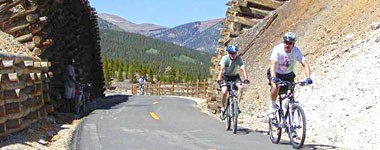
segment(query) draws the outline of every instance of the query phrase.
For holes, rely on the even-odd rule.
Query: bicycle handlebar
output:
[[[285,81],[282,81],[275,83],[280,86],[292,86],[297,85],[304,86],[308,85],[305,81],[295,82]]]
[[[234,81],[223,81],[223,80],[219,83],[217,84],[221,85],[223,84],[226,85],[234,85],[237,83]],[[249,84],[249,81],[248,83],[244,83],[244,81],[240,82],[243,84]]]
[[[82,87],[91,87],[93,85],[90,83],[79,83],[79,82],[76,84]]]

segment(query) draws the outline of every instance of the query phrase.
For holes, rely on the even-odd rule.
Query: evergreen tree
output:
[[[122,64],[120,62],[118,66],[119,67],[118,70],[118,76],[117,77],[118,81],[124,81],[123,72],[123,68],[124,68]]]
[[[124,68],[123,66],[123,71],[125,74],[124,78],[126,79],[130,79],[128,77],[128,68],[127,64],[123,64]]]
[[[104,59],[106,58],[102,59],[103,61],[103,68],[105,83],[106,87],[109,87],[110,85],[111,80],[110,76],[109,63],[108,59]]]

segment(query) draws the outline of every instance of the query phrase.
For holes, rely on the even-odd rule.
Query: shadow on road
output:
[[[302,147],[308,149],[337,149],[338,147],[332,145],[318,144],[306,144]]]
[[[237,131],[237,135],[244,135],[252,133],[252,132],[257,133],[264,134],[266,135],[270,132],[266,131],[260,130],[255,129],[257,130],[253,130],[248,128],[242,127],[239,126]]]
[[[130,95],[113,95],[111,96],[107,96],[103,98],[97,99],[97,108],[95,109],[113,109],[111,108],[121,103],[127,102],[129,99]]]
[[[316,149],[314,150],[323,149],[335,149],[339,148],[337,146],[322,144],[311,144],[305,143],[302,149]],[[261,134],[265,135],[269,135],[269,131],[261,130],[253,130],[246,128],[242,127],[238,128],[237,134],[239,135],[243,135],[248,134],[252,132],[260,133]],[[281,140],[279,144],[284,145],[290,145],[290,142],[286,140]],[[284,134],[287,136],[287,134],[283,133]]]
[[[302,148],[303,149],[311,149],[315,150],[324,149],[337,149],[338,147],[332,145],[320,144],[309,144],[305,143]],[[291,145],[290,142],[291,141],[281,140],[279,144],[284,145],[289,145],[289,146]]]

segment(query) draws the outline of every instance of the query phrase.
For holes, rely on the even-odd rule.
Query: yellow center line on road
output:
[[[159,118],[154,112],[150,112],[150,116],[151,115],[153,119],[158,120],[159,120]]]

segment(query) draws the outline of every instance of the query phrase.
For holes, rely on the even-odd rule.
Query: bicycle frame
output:
[[[232,130],[235,135],[237,131],[237,126],[238,110],[237,95],[236,97],[234,86],[235,88],[236,84],[234,81],[228,81],[224,84],[228,87],[228,92],[229,94],[228,99],[226,103],[227,107],[226,109],[227,117],[226,123],[227,127],[227,130],[229,130],[231,122],[232,119],[232,126],[233,124]]]
[[[227,81],[226,86],[228,87],[227,91],[228,89],[228,94],[229,94],[227,102],[227,106],[228,108],[230,104],[231,106],[231,104],[230,100],[234,97],[236,96],[234,86],[236,86],[236,83],[233,81]],[[233,104],[233,101],[232,102]]]
[[[301,86],[305,85],[305,82],[295,82],[283,81],[278,85],[281,87],[287,87],[287,89],[284,96],[280,95],[283,93],[279,93],[279,101],[280,107],[279,105],[279,110],[281,113],[282,120],[283,119],[287,119],[288,117],[291,106],[292,105],[295,103],[299,103],[294,99],[294,90],[296,85],[301,85]],[[282,101],[286,99],[288,99],[288,100],[285,105],[285,115],[282,108],[282,105],[283,107]],[[292,117],[294,116],[289,116]]]
[[[76,104],[76,112],[79,114],[85,113],[86,110],[85,109],[86,102],[88,99],[87,95],[85,94],[84,89],[85,87],[89,87],[92,85],[88,84],[83,84],[79,83],[78,85],[78,89],[75,92],[75,94],[76,100],[78,104]]]

